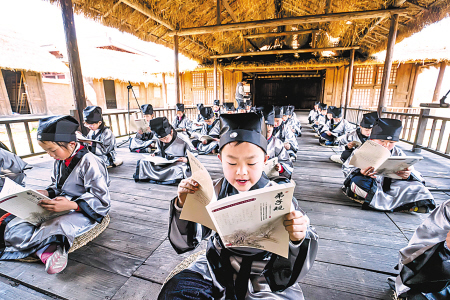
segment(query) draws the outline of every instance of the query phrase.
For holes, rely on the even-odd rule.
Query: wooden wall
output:
[[[9,98],[7,92],[6,87],[1,70],[0,71],[0,115],[11,115],[12,113],[11,106],[9,102]]]

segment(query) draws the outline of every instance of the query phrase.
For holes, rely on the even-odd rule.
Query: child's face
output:
[[[266,138],[268,139],[272,136],[273,132],[274,126],[270,125],[266,125],[267,131]]]
[[[219,106],[217,105],[213,105],[213,109],[214,111],[218,111],[219,110]]]
[[[275,118],[274,121],[274,126],[275,128],[280,126],[283,120],[282,118]]]
[[[205,123],[208,125],[212,125],[213,121],[214,123],[214,118],[210,118],[212,119],[205,120]]]
[[[332,118],[332,114],[331,113],[327,113],[326,115],[329,120],[333,119]]]
[[[153,115],[151,115],[145,114],[144,117],[147,122],[147,123],[151,120],[153,119]]]
[[[230,110],[226,112],[228,113],[226,114],[234,114],[234,111]]]
[[[93,131],[97,130],[100,126],[102,123],[102,121],[98,121],[100,122],[90,124],[86,122],[84,122],[84,126],[88,128]]]
[[[327,110],[325,109],[323,110],[321,110],[321,114],[323,115],[327,115]]]
[[[68,143],[67,148],[62,147],[55,143],[51,141],[38,141],[38,143],[43,150],[47,152],[51,157],[57,160],[64,160],[70,157],[70,156],[73,152],[76,146],[76,142],[72,142]]]
[[[172,139],[173,135],[173,131],[172,129],[171,133],[166,136],[162,138],[159,138],[159,140],[163,143],[169,143]]]
[[[339,123],[341,120],[341,118],[333,118],[334,123]]]
[[[360,126],[360,128],[361,134],[367,137],[369,137],[371,133],[372,129],[370,128],[365,128]]]
[[[244,109],[238,109],[238,113],[246,113],[246,110]]]
[[[314,105],[314,110],[318,111],[316,110],[318,110],[318,105]]]
[[[285,121],[288,119],[288,115],[283,115],[282,120]]]
[[[251,107],[252,106],[247,105],[246,108],[247,111],[250,111]]]
[[[262,175],[264,165],[268,158],[268,157],[261,148],[251,143],[244,142],[236,146],[237,142],[233,142],[224,146],[221,152],[218,156],[222,163],[223,171],[225,177],[228,182],[240,192],[247,191],[258,182]]]
[[[178,118],[181,118],[183,116],[184,112],[180,111],[176,111],[176,114]]]
[[[376,139],[372,139],[373,141],[389,150],[389,151],[393,149],[396,143],[396,141],[386,140]]]

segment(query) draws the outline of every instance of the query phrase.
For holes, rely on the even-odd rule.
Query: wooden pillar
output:
[[[410,89],[410,93],[408,107],[412,107],[412,106],[414,99],[415,91],[417,83],[418,77],[421,71],[421,66],[419,65],[414,65],[415,71],[414,76]]]
[[[224,81],[225,69],[222,68],[221,73],[220,83],[221,91],[221,99],[222,103],[225,102],[225,96]]]
[[[65,36],[71,77],[74,100],[75,100],[76,116],[78,117],[82,131],[86,128],[81,125],[83,121],[83,110],[86,106],[86,101],[79,55],[74,20],[72,4],[72,0],[60,0]]]
[[[341,96],[340,107],[344,107],[345,105],[346,94],[347,88],[347,84],[349,68],[348,67],[344,67],[343,83],[342,92]]]
[[[167,93],[167,88],[165,80],[165,73],[162,73],[162,91],[163,95],[161,96],[163,96],[164,106],[166,108],[168,104]]]
[[[256,106],[255,102],[256,98],[255,99],[256,95],[256,83],[257,77],[256,73],[253,77],[252,88],[251,90],[252,94],[252,102],[253,106]]]
[[[354,62],[355,50],[353,49],[350,54],[350,61],[348,74],[347,83],[347,87],[345,100],[344,111],[344,118],[346,118],[347,112],[347,108],[349,104],[351,95],[352,85],[353,74]]]
[[[213,78],[214,89],[214,100],[220,99],[218,97],[217,80],[217,76],[218,72],[217,67],[217,59],[214,59],[214,69],[213,73],[214,79]]]
[[[440,99],[439,98],[441,88],[444,75],[446,66],[446,62],[444,61],[443,60],[440,64],[440,67],[437,81],[434,92],[432,100],[432,103],[438,103]]]
[[[220,0],[217,0],[216,3],[217,3],[216,8],[216,13],[217,25],[220,25],[221,23],[221,5]]]
[[[175,68],[174,72],[175,80],[175,89],[176,103],[181,103],[180,100],[180,87],[179,82],[180,84],[179,75],[179,69],[178,50],[178,37],[176,34],[174,37],[174,46],[175,64]]]
[[[381,117],[385,104],[385,101],[387,94],[389,86],[389,80],[392,64],[394,48],[396,40],[398,25],[399,14],[395,14],[391,16],[391,20],[388,38],[387,46],[386,55],[381,86],[380,92],[380,96],[378,104],[378,115]]]

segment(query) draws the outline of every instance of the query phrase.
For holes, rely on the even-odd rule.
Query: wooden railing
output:
[[[384,111],[382,117],[392,118],[401,120],[403,125],[402,132],[400,136],[400,140],[413,145],[412,151],[418,152],[422,149],[447,158],[450,158],[450,118],[448,117],[434,116],[430,115],[430,109],[426,108],[419,108],[419,113],[412,113],[389,111]],[[375,111],[374,110],[359,108],[347,108],[347,120],[352,123],[358,125],[360,122],[364,113]]]
[[[0,140],[14,153],[24,158],[45,153],[39,145],[36,136],[39,120],[48,116],[22,116],[18,117],[0,118]],[[106,125],[111,128],[116,137],[122,137],[128,135],[128,131],[130,127],[128,121],[128,111],[118,110],[110,110],[103,113],[103,119]],[[176,116],[175,109],[155,108],[154,111],[155,117],[159,117],[166,116],[171,124]],[[197,118],[198,112],[197,107],[185,107],[185,113],[189,119],[193,120]],[[134,109],[129,112],[133,113],[138,112],[138,109]]]

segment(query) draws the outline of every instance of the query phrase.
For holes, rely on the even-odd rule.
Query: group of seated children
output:
[[[309,219],[300,208],[296,198],[291,199],[294,210],[285,213],[283,224],[289,235],[289,253],[287,258],[260,249],[243,247],[236,248],[226,247],[219,235],[203,225],[181,219],[180,217],[187,195],[195,193],[199,190],[199,183],[190,177],[182,180],[178,186],[177,196],[171,201],[168,237],[174,249],[179,253],[190,251],[200,245],[202,240],[209,237],[206,253],[199,256],[190,266],[173,277],[163,287],[157,299],[304,299],[302,291],[298,282],[305,276],[312,266],[317,253],[318,237],[311,225]],[[244,118],[238,114],[221,114],[221,133],[218,150],[224,176],[214,181],[214,191],[218,200],[243,192],[273,186],[278,183],[269,179],[262,170],[269,157],[268,143],[274,141],[272,136],[264,135],[265,128],[273,127],[273,118],[268,116],[266,125],[260,113],[248,113]],[[286,183],[287,179],[281,178],[281,183]]]
[[[313,127],[316,131],[317,135],[319,138],[319,144],[322,146],[326,146],[330,147],[337,146],[336,140],[343,135],[349,132],[354,130],[354,126],[347,121],[347,120],[342,118],[342,109],[338,107],[333,106],[329,106],[325,109],[321,110],[321,115],[318,116],[316,120],[317,124],[317,127]],[[326,108],[326,104],[321,106]],[[326,116],[322,113],[326,111]]]
[[[79,122],[70,116],[53,116],[40,119],[37,135],[38,144],[55,160],[50,184],[46,189],[38,191],[52,200],[40,200],[39,205],[44,209],[58,214],[54,218],[44,221],[36,226],[9,213],[0,218],[0,260],[12,260],[30,257],[39,258],[45,265],[46,273],[55,274],[64,270],[67,264],[69,250],[74,242],[75,238],[85,233],[100,223],[110,210],[109,179],[106,164],[107,159],[101,155],[96,155],[81,143],[77,142],[76,132],[79,126]],[[12,154],[2,151],[2,165],[18,175],[14,179],[17,183],[22,184],[23,170],[26,164]],[[90,107],[85,113],[87,124],[97,124],[90,136],[98,137],[98,128],[102,126],[97,109]],[[13,166],[9,164],[14,160]],[[103,154],[106,152],[97,152]]]

